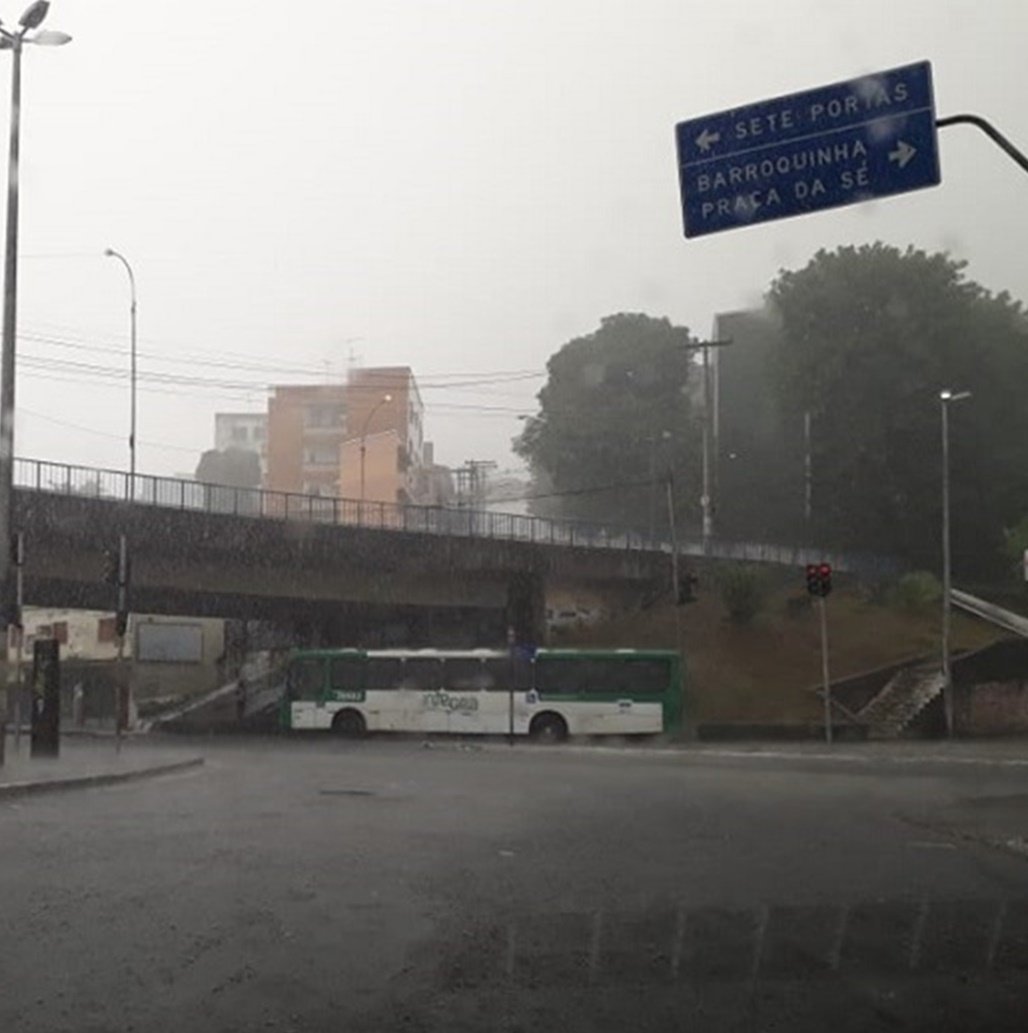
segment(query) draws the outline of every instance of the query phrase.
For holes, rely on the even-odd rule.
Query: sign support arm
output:
[[[937,128],[944,128],[951,125],[966,124],[974,126],[982,131],[1008,155],[1024,171],[1028,174],[1028,157],[986,119],[974,114],[959,114],[935,120]]]

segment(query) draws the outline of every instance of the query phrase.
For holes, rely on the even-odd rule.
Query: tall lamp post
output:
[[[942,469],[942,617],[941,650],[945,720],[947,736],[952,738],[954,730],[953,688],[950,661],[951,603],[950,483],[949,458],[949,404],[971,398],[971,392],[965,391],[955,393],[947,389],[940,392]]]
[[[360,501],[362,505],[365,498],[366,439],[368,430],[373,419],[379,409],[384,405],[392,401],[392,394],[385,394],[371,409],[363,424],[360,437]]]
[[[124,255],[112,248],[107,248],[104,253],[106,257],[113,257],[122,264],[128,276],[130,288],[130,335],[131,339],[130,378],[130,425],[129,440],[130,483],[129,499],[134,502],[135,490],[136,462],[137,387],[137,306],[136,283],[132,267]]]
[[[72,40],[68,34],[55,31],[37,30],[46,17],[49,7],[47,0],[35,0],[23,13],[15,30],[8,29],[0,20],[0,49],[12,50],[12,81],[5,251],[4,302],[0,359],[0,486],[0,587],[6,604],[10,597],[12,509],[13,501],[14,445],[17,302],[17,271],[21,89],[21,59],[24,43],[58,47]]]

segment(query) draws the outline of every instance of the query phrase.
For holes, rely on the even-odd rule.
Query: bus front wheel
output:
[[[342,737],[353,738],[362,737],[366,731],[366,723],[360,712],[352,709],[346,709],[336,713],[332,722],[332,729],[333,733]]]
[[[534,740],[545,743],[553,743],[562,742],[567,739],[568,729],[565,721],[560,715],[553,713],[545,713],[534,716],[530,726],[529,733]]]

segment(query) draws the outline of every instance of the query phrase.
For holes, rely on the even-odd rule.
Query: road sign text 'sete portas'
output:
[[[681,122],[675,128],[685,235],[691,237],[856,203],[940,184],[931,65],[926,61]]]

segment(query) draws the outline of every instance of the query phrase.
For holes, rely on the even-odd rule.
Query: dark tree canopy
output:
[[[812,413],[814,515],[818,535],[829,544],[893,553],[925,568],[937,566],[941,535],[941,473],[940,390],[971,391],[974,397],[952,406],[950,423],[954,560],[957,573],[983,574],[993,568],[1002,552],[1004,531],[1028,511],[1028,324],[1022,306],[1005,294],[994,295],[965,276],[965,263],[910,248],[904,251],[880,244],[819,252],[804,269],[779,274],[767,299],[781,322],[775,388],[784,411]]]
[[[652,486],[654,472],[661,481],[672,471],[683,518],[694,516],[697,498],[697,432],[690,405],[692,340],[687,329],[643,314],[620,314],[602,318],[599,330],[566,343],[548,362],[548,381],[539,394],[540,412],[529,420],[513,448],[532,468],[537,493],[550,496],[533,501],[533,512],[648,528],[652,520],[659,531],[667,525],[664,486]]]
[[[230,448],[223,451],[215,449],[205,451],[202,455],[195,473],[196,480],[203,483],[240,488],[259,488],[261,484],[261,469],[259,456],[255,452],[242,449]]]

